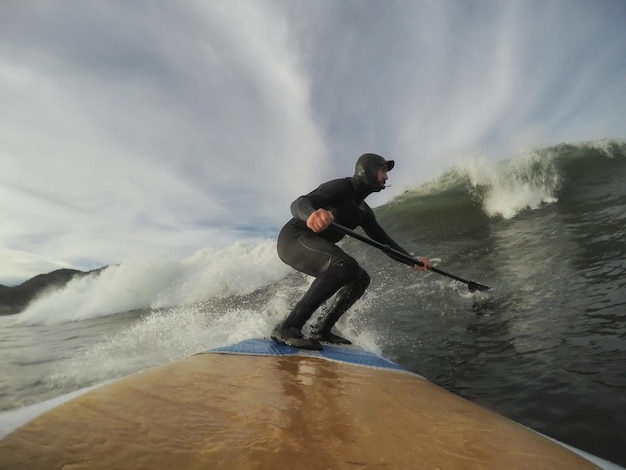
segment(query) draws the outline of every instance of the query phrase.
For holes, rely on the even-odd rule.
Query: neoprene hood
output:
[[[383,189],[378,180],[378,169],[386,163],[388,171],[392,169],[395,164],[394,160],[387,160],[383,157],[379,155],[371,153],[367,153],[360,156],[356,163],[354,177],[358,183],[365,186],[375,193]]]

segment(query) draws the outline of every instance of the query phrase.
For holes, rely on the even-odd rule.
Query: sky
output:
[[[87,270],[137,257],[184,258],[205,247],[223,248],[235,243],[274,238],[288,217],[291,201],[329,179],[352,175],[358,155],[373,151],[396,161],[389,188],[367,200],[375,207],[407,189],[431,180],[464,158],[477,155],[494,160],[508,159],[522,148],[608,138],[625,138],[626,124],[626,3],[622,0],[342,0],[111,0],[104,2],[2,0],[0,10],[0,284],[14,285],[37,274],[64,267]]]

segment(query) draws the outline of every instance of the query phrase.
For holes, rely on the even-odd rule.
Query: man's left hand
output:
[[[422,257],[418,260],[424,265],[417,265],[419,264],[414,265],[414,269],[422,271],[430,270],[433,266],[431,261],[426,257]]]

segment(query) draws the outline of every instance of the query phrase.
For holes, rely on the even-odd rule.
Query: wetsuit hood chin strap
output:
[[[355,173],[353,179],[355,185],[359,191],[363,191],[369,194],[373,192],[378,192],[384,189],[384,185],[381,185],[378,179],[378,171],[381,166],[386,164],[388,171],[392,169],[395,163],[394,160],[387,160],[383,157],[379,155],[371,153],[367,153],[360,156],[355,166]]]

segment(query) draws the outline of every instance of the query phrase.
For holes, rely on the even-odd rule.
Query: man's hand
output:
[[[426,257],[422,257],[418,260],[423,264],[422,266],[418,265],[414,265],[414,269],[422,271],[430,270],[433,266],[431,261]]]
[[[306,222],[307,227],[316,233],[318,233],[328,228],[330,223],[334,221],[334,215],[330,211],[320,208],[313,212],[308,218]]]

